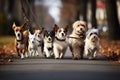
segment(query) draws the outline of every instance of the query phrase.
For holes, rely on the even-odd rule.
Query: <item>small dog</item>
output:
[[[44,29],[43,27],[40,31],[39,29],[35,30],[34,34],[35,34],[37,42],[38,42],[38,47],[41,46],[43,37],[43,35],[42,35],[44,31]]]
[[[78,59],[82,59],[83,58],[84,50],[84,41],[86,32],[88,28],[87,29],[87,25],[86,22],[82,21],[77,21],[73,23],[73,28],[72,35],[71,33],[68,37],[69,47],[72,53],[73,59],[78,60]]]
[[[31,34],[29,30],[29,38],[28,43],[29,41],[28,47],[29,55],[32,56],[38,56],[39,55],[38,52],[38,46],[39,44],[36,38],[35,34]]]
[[[60,28],[55,24],[54,28],[55,32],[55,38],[53,43],[53,47],[55,48],[53,48],[55,59],[60,59],[58,58],[62,59],[63,58],[65,53],[68,46],[68,42],[67,44],[66,40],[68,28],[68,26],[67,24],[64,28]]]
[[[88,56],[88,59],[95,59],[97,55],[99,48],[99,34],[98,29],[92,29],[88,30],[88,32],[86,33],[85,46],[85,50],[84,51],[86,56]]]
[[[53,42],[55,37],[55,33],[53,29],[52,31],[45,30],[44,33],[43,43],[42,48],[42,52],[46,58],[50,58],[54,56],[53,51]]]
[[[28,23],[24,23],[24,24],[20,26],[16,26],[15,22],[14,24],[13,22],[12,28],[14,31],[16,37],[15,42],[15,44],[16,50],[19,56],[20,56],[23,60],[24,56],[28,57],[27,53],[28,45],[28,31],[26,31],[28,30],[24,31],[25,27],[29,24]]]

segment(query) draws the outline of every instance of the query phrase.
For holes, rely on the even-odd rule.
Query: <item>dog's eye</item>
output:
[[[64,30],[64,34],[65,33],[68,31]]]
[[[95,31],[94,34],[98,35]]]
[[[85,25],[81,24],[81,26],[85,27]]]
[[[14,30],[17,32],[18,32],[18,30]]]
[[[80,25],[77,25],[78,28]]]
[[[22,32],[22,30],[19,31]]]
[[[59,30],[59,34],[61,31],[62,30]]]
[[[90,33],[90,37],[92,34],[94,33]]]

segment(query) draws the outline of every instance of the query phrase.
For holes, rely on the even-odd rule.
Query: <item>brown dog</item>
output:
[[[28,30],[24,31],[25,27],[29,24],[28,23],[24,23],[24,24],[20,26],[16,26],[16,25],[14,22],[12,27],[14,31],[16,37],[15,42],[15,47],[18,54],[21,58],[22,60],[24,57],[24,56],[28,57],[27,53],[28,43],[28,31],[26,31]]]
[[[73,59],[82,59],[83,58],[84,48],[84,42],[85,36],[87,29],[87,27],[86,22],[82,21],[77,21],[73,23],[73,29],[72,34],[70,34],[68,38],[69,38],[69,46],[72,53]]]

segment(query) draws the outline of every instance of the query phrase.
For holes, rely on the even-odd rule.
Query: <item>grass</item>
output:
[[[3,45],[14,44],[14,37],[12,36],[0,36],[0,47],[1,47],[5,46]]]

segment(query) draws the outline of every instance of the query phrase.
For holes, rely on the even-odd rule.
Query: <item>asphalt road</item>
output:
[[[89,60],[85,59],[81,60],[73,60],[72,61],[71,56],[67,55],[66,54],[65,59],[60,60],[50,59],[45,59],[38,57],[34,58],[22,59],[24,60],[19,59],[15,59],[14,62],[10,62],[5,64],[0,63],[0,80],[120,80],[120,64],[119,64],[115,61],[106,61],[105,59],[99,58],[96,60]]]

